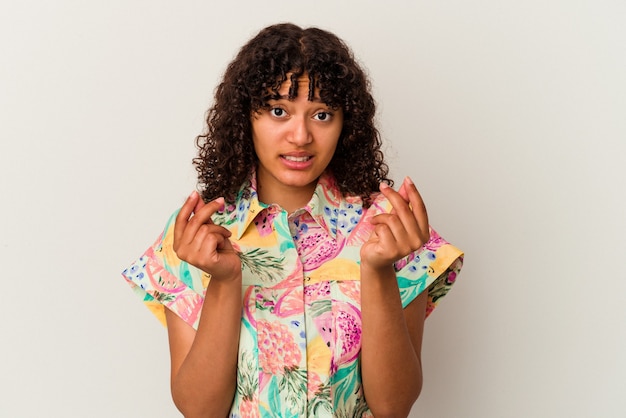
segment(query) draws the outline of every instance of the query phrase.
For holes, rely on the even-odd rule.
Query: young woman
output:
[[[425,206],[413,182],[407,177],[395,191],[380,149],[381,142],[373,121],[375,108],[366,77],[346,45],[333,34],[316,28],[303,29],[289,23],[266,27],[242,48],[226,71],[207,117],[207,133],[198,137],[199,155],[194,161],[199,174],[199,188],[172,217],[156,243],[123,274],[151,310],[167,325],[171,356],[171,386],[174,403],[186,417],[324,417],[407,416],[422,387],[421,351],[424,320],[453,284],[462,264],[462,253],[430,229]]]

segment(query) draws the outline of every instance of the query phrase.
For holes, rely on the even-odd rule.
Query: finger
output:
[[[211,218],[216,212],[224,209],[225,202],[223,197],[219,197],[207,203],[202,202],[197,206],[199,206],[198,210],[194,214],[194,218],[197,218],[197,222],[203,223],[212,223]]]
[[[211,217],[214,213],[224,207],[224,199],[220,197],[208,203],[203,205],[201,209],[188,221],[181,238],[181,243],[189,243],[193,241],[195,235],[200,227],[205,224],[212,224]]]
[[[399,189],[397,193],[407,202],[409,202],[407,189],[406,186],[406,181],[403,181],[403,182]],[[395,208],[392,208],[391,212],[392,214],[395,213]]]
[[[202,198],[202,196],[200,195],[194,208],[193,213],[198,213],[206,204]]]
[[[391,227],[399,242],[407,243],[411,250],[416,250],[429,240],[429,233],[428,218],[426,212],[425,206],[417,189],[409,177],[407,177],[404,182],[408,197],[408,202],[401,198],[398,193],[389,188],[383,191],[396,210],[393,214],[397,216],[401,221],[406,231],[406,236],[399,230]]]
[[[415,185],[410,178],[406,177],[409,183],[408,192],[409,199],[414,216],[418,223],[420,232],[422,233],[425,240],[427,241],[429,237],[429,223],[428,216],[425,204],[420,194]]]
[[[221,252],[221,248],[225,246],[225,242],[229,242],[228,239],[232,234],[223,227],[212,224],[202,224],[194,236],[193,241],[181,248],[184,249],[184,256],[181,258],[193,265],[199,266],[206,271],[209,264],[215,262],[219,257],[218,252]]]
[[[174,249],[176,250],[179,244],[184,232],[187,225],[189,219],[193,212],[198,200],[200,200],[197,192],[193,191],[188,197],[179,211],[176,217],[174,228]]]
[[[204,226],[210,234],[220,235],[224,237],[225,238],[229,238],[232,236],[232,232],[225,228],[221,226],[213,224],[204,224]]]
[[[187,244],[189,253],[198,253],[201,249],[207,240],[210,234],[209,229],[209,225],[205,224],[200,226],[194,236],[192,241]]]
[[[381,191],[390,202],[393,208],[391,214],[398,216],[405,228],[410,232],[414,234],[419,231],[418,223],[409,205],[409,201],[406,201],[400,194],[384,183],[381,183],[380,188]],[[405,190],[407,191],[408,185],[405,185]]]
[[[383,223],[378,223],[374,230],[378,239],[378,243],[377,244],[379,248],[384,249],[384,256],[394,258],[394,255],[397,244],[397,241],[393,233],[387,224]]]
[[[226,229],[222,227],[214,225],[208,225],[204,224],[202,229],[209,231],[206,237],[203,241],[199,250],[199,254],[201,254],[205,260],[209,260],[214,263],[219,263],[221,254],[229,252],[235,252],[235,251],[229,238],[232,234]]]
[[[407,182],[408,176],[407,179],[404,180],[398,191],[398,193],[407,203],[409,200],[408,195]]]
[[[419,241],[419,237],[415,234],[411,235],[397,215],[393,214],[382,213],[375,216],[371,222],[377,228],[384,227],[384,231],[389,235],[384,235],[388,244],[393,244],[396,249],[401,253],[407,253],[413,250],[410,243],[415,243]],[[416,249],[418,245],[413,245]]]
[[[196,234],[193,244],[201,254],[210,254],[217,251],[220,245],[226,239],[231,235],[229,231],[219,226],[212,224],[203,224]]]
[[[207,239],[207,237],[215,235],[216,236],[220,236],[226,238],[230,238],[232,235],[232,233],[224,227],[213,224],[202,224],[198,229],[194,237],[193,244],[196,248],[199,248],[203,240]]]

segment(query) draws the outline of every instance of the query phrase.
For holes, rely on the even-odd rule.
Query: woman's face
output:
[[[312,101],[308,101],[309,75],[304,75],[298,79],[298,96],[293,100],[288,100],[288,93],[291,83],[289,78],[284,82],[279,90],[281,99],[269,101],[269,109],[263,109],[252,115],[252,135],[255,152],[258,157],[257,180],[259,188],[259,196],[264,203],[278,203],[286,209],[289,204],[280,204],[281,200],[297,195],[301,205],[306,204],[314,191],[318,177],[322,174],[333,157],[343,125],[343,113],[341,109],[332,109],[320,100],[318,91]]]

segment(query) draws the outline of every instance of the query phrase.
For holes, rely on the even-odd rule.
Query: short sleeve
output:
[[[449,291],[455,282],[463,263],[463,252],[446,241],[431,227],[429,241],[416,251],[405,258],[398,261],[395,265],[398,284],[403,307],[405,307],[427,288],[428,294],[427,316],[432,312],[439,302]]]
[[[174,223],[177,211],[170,218],[163,232],[152,246],[140,257],[121,273],[137,295],[162,324],[166,326],[164,310],[166,307],[183,319],[188,324],[197,329],[198,323],[206,289],[210,276],[178,258],[173,249],[173,231]]]

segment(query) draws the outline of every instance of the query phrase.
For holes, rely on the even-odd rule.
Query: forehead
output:
[[[309,97],[309,86],[311,81],[307,73],[304,73],[297,78],[297,96],[302,96]],[[287,79],[283,82],[278,90],[280,96],[288,97],[291,89],[292,83],[291,78],[293,73],[291,72],[286,74]],[[319,90],[320,89],[316,88],[314,94],[314,99],[319,99]]]

